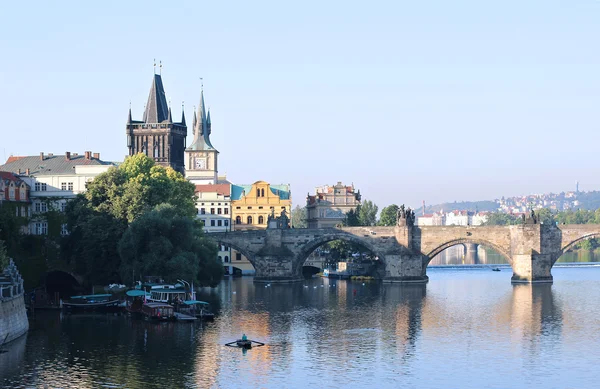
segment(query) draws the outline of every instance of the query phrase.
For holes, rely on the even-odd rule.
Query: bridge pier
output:
[[[402,254],[398,255],[389,254],[385,256],[385,274],[382,278],[383,282],[396,283],[427,283],[429,279],[425,271],[425,265],[421,256],[415,255]]]
[[[479,264],[478,251],[478,249],[479,245],[474,243],[466,243],[464,244],[465,250],[465,262],[468,263]]]
[[[551,255],[547,254],[518,254],[512,256],[512,261],[513,275],[511,279],[511,283],[553,283],[553,277],[551,273],[551,268],[553,263]]]

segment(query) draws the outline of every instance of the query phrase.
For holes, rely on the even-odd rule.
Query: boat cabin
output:
[[[184,288],[178,284],[174,285],[166,285],[163,284],[151,286],[149,291],[150,293],[149,301],[167,303],[182,302],[188,299],[187,298],[188,294]]]
[[[151,302],[143,305],[142,310],[143,315],[148,319],[153,320],[173,320],[175,316],[174,315],[174,310],[172,306],[167,304],[161,303]]]

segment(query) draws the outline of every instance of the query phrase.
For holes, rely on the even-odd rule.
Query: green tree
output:
[[[292,226],[295,228],[306,228],[307,226],[307,212],[306,207],[300,207],[298,204],[292,211],[291,216]]]
[[[382,209],[378,225],[383,226],[395,226],[397,222],[397,213],[399,209],[399,205],[393,204]]]
[[[196,282],[202,285],[216,286],[223,276],[223,268],[217,259],[217,247],[215,243],[206,239],[203,235],[201,224],[187,217],[181,216],[175,207],[166,204],[136,219],[128,228],[119,242],[118,249],[121,260],[120,268],[122,279],[134,281],[142,276],[154,275],[163,277],[166,281],[174,281],[178,279],[183,279]]]
[[[155,164],[153,160],[143,154],[139,153],[126,159],[118,168],[112,168],[98,176],[88,184],[85,196],[93,210],[108,213],[116,218],[130,223],[143,214],[164,203],[173,205],[179,215],[192,217],[196,215],[194,185],[186,180],[181,174],[169,167],[166,168]]]
[[[489,214],[485,225],[491,226],[498,225],[513,225],[522,223],[520,219],[512,215],[501,212],[494,212]]]
[[[9,260],[4,241],[0,239],[0,273],[7,265],[8,267]]]
[[[346,213],[344,221],[341,223],[345,226],[359,226],[360,224],[359,214],[360,214],[361,205],[358,205],[356,209],[357,210],[351,210]]]
[[[358,212],[359,218],[359,222],[361,226],[373,226],[377,224],[377,218],[378,206],[368,200],[362,201],[362,203]]]

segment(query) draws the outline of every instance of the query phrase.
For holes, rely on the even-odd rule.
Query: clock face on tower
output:
[[[197,158],[199,157],[195,158],[195,169],[204,170],[207,168],[207,162],[205,158]]]

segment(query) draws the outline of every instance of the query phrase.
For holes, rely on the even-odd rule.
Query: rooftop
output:
[[[27,174],[31,176],[56,175],[61,175],[74,174],[75,170],[75,166],[107,166],[115,166],[114,162],[103,161],[99,159],[99,154],[93,154],[87,151],[83,156],[75,153],[68,153],[64,155],[57,155],[40,153],[40,156],[11,156],[4,165],[0,165],[0,171],[10,172],[16,174]]]

